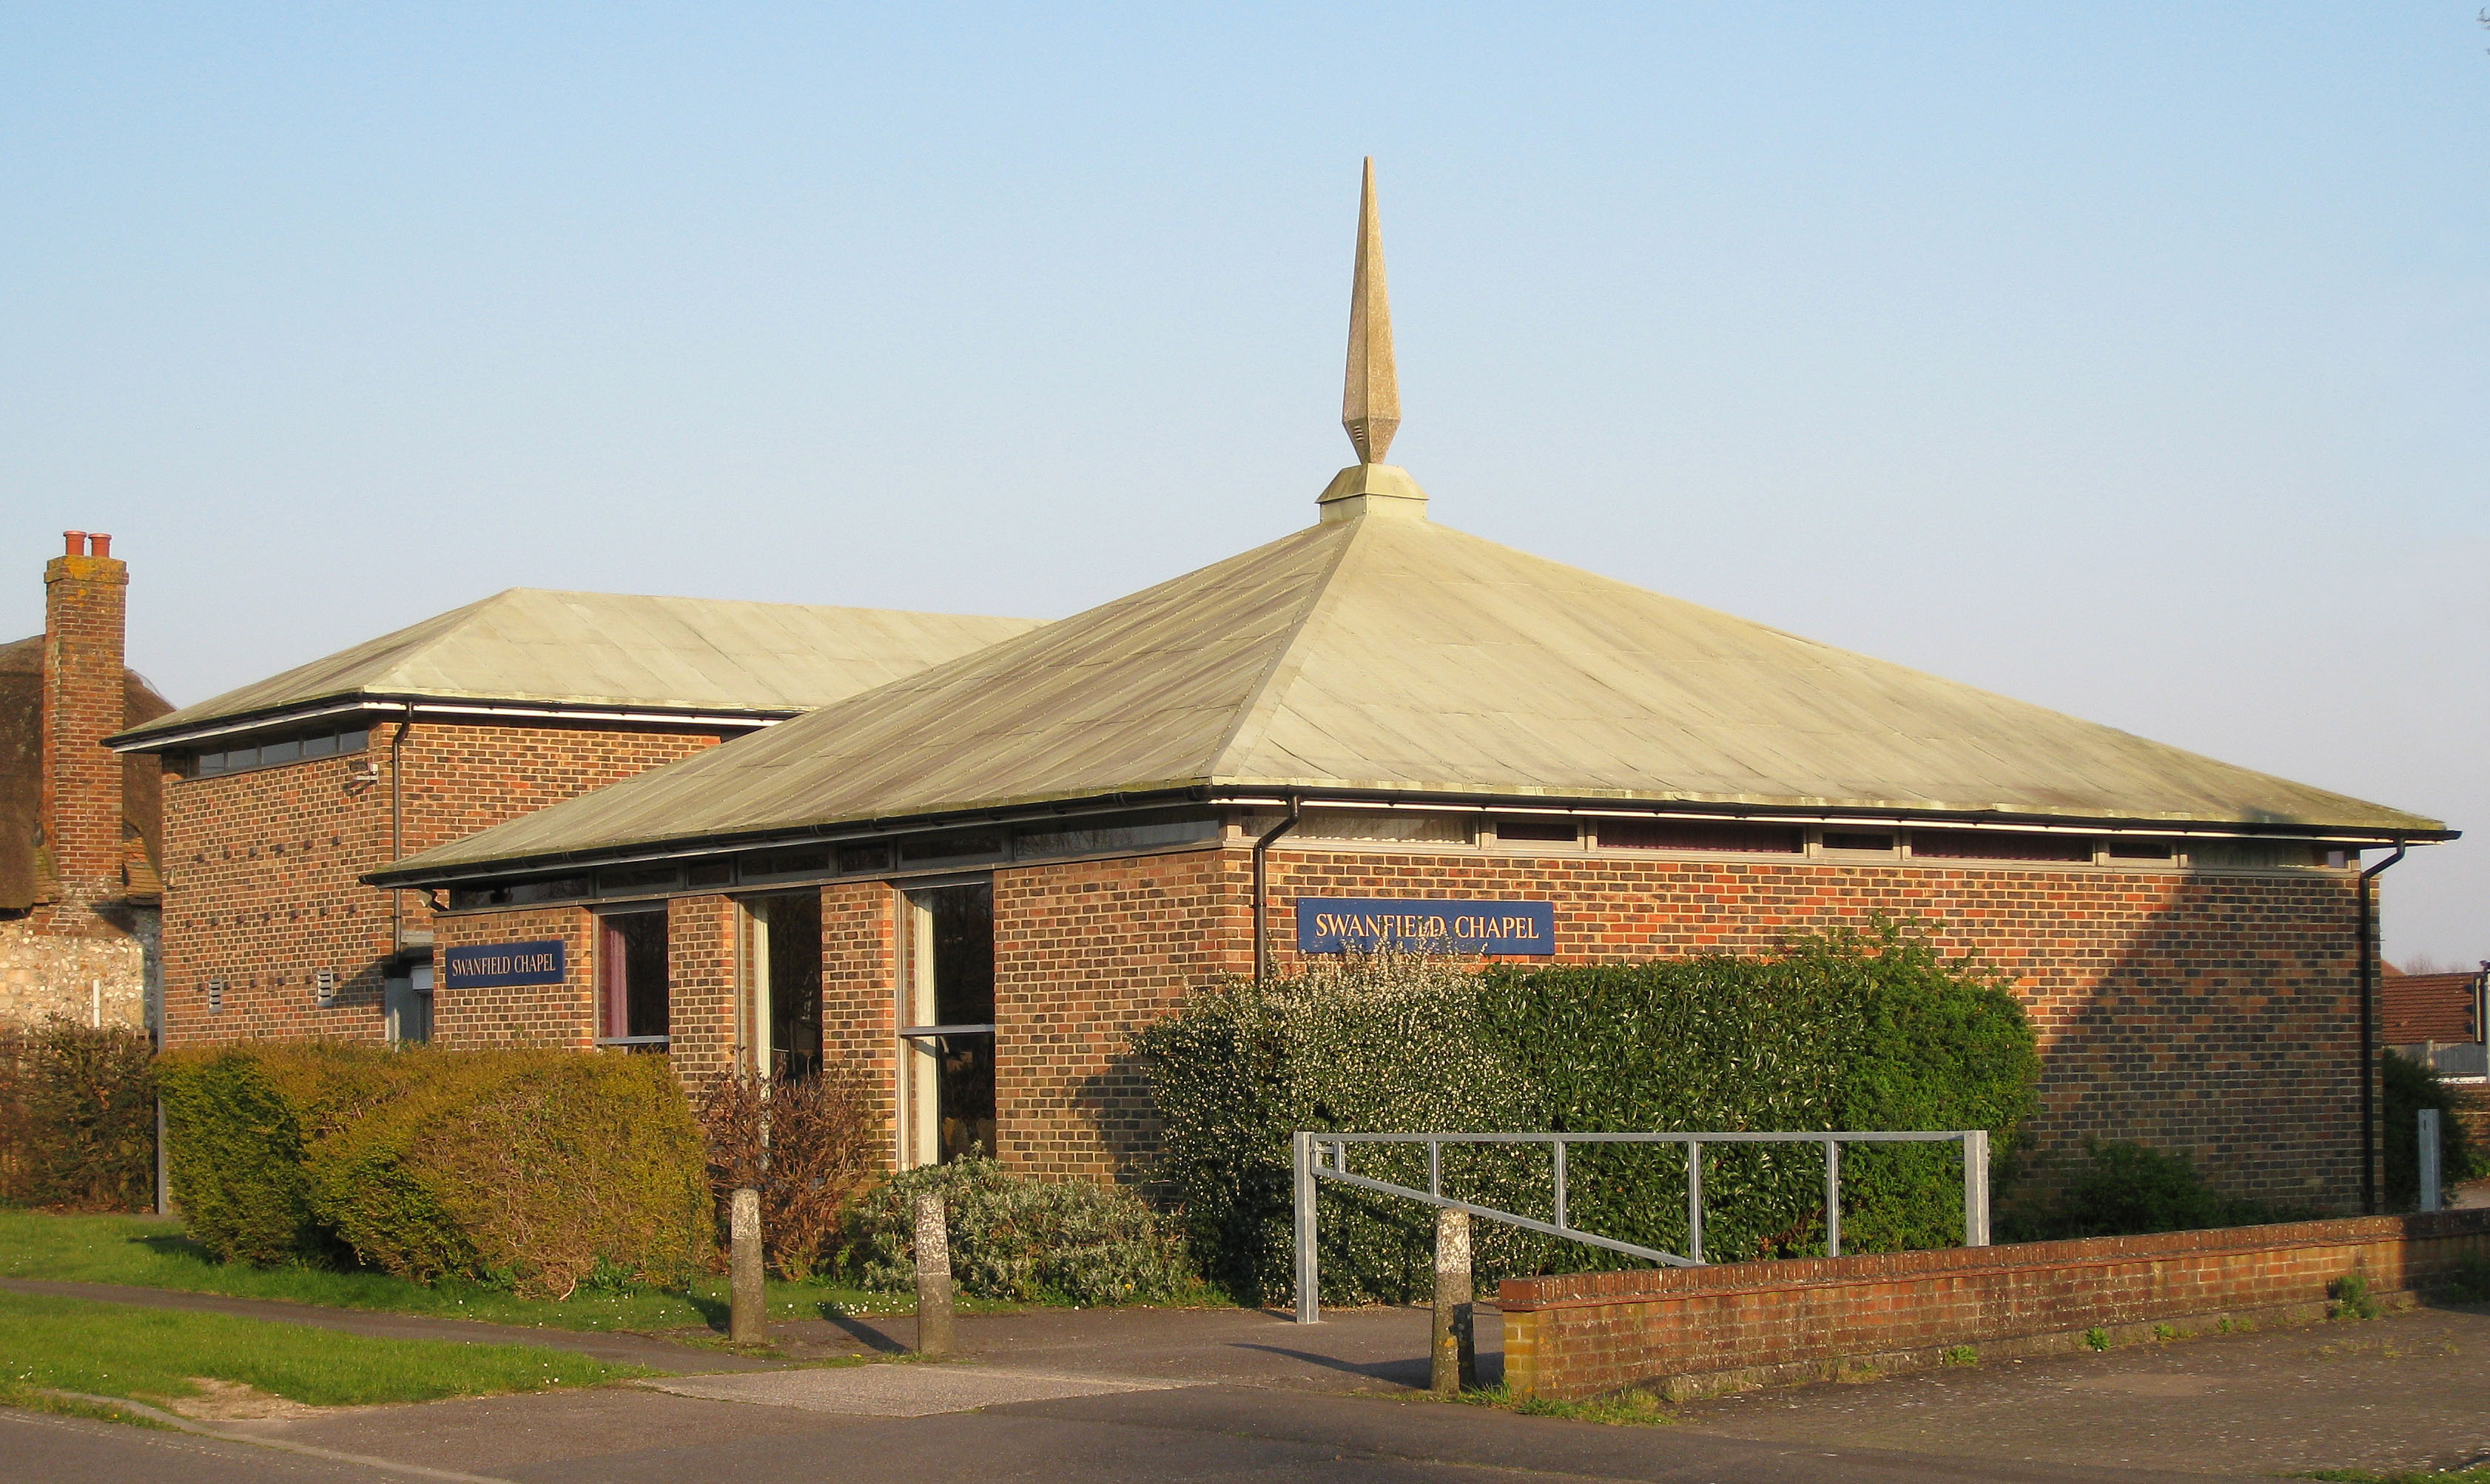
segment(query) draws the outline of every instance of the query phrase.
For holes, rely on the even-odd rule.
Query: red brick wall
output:
[[[434,1042],[451,1048],[525,1045],[593,1048],[595,1042],[594,916],[582,906],[543,906],[482,914],[443,915],[438,921],[437,956],[454,947],[558,940],[565,944],[565,978],[561,985],[510,986],[451,992],[444,985],[435,991]]]
[[[1293,905],[1297,894],[1540,899],[1555,902],[1559,961],[1621,960],[1770,949],[1783,931],[1863,924],[1874,913],[1925,920],[1948,953],[1977,953],[2010,976],[2036,1022],[2043,1052],[2042,1109],[2028,1131],[2043,1155],[2069,1153],[2088,1134],[2188,1151],[2224,1189],[2343,1210],[2358,1201],[2354,884],[2345,873],[2193,874],[1897,863],[1885,865],[1670,859],[1580,854],[1542,857],[1302,848],[1272,852],[1272,937],[1283,968],[1293,964]],[[1126,1037],[1220,973],[1251,971],[1250,856],[1231,847],[1108,861],[1004,868],[996,871],[999,1157],[1032,1174],[1134,1179],[1155,1148],[1144,1078],[1122,1056]],[[877,880],[824,888],[824,1030],[826,1054],[860,1069],[890,1117],[899,957],[894,889]],[[709,927],[677,926],[677,1053],[705,1067],[732,1052],[732,929],[722,914]]]
[[[672,899],[668,908],[669,991],[668,1023],[670,1063],[686,1087],[696,1093],[736,1068],[743,1057],[736,1012],[740,981],[737,907],[728,897],[713,895]]]
[[[885,1128],[891,1130],[883,1149],[894,1164],[897,1158],[895,1115],[897,1003],[896,894],[886,882],[851,880],[823,888],[824,997],[822,1022],[825,1067],[847,1067],[861,1078]]]
[[[167,780],[165,794],[163,951],[167,1042],[255,1037],[331,1036],[376,1039],[384,1035],[383,981],[392,956],[391,893],[358,884],[357,877],[391,861],[391,722],[375,720],[367,752],[217,777]],[[607,727],[478,726],[425,720],[410,728],[403,750],[405,853],[416,853],[714,745],[716,733]],[[317,1007],[309,983],[319,968],[335,969],[342,984],[334,1007]],[[421,892],[402,895],[409,931],[435,927]],[[227,982],[223,1014],[210,1015],[205,985],[216,978]],[[368,764],[380,775],[376,784],[357,784],[351,776]],[[436,1032],[449,1008],[436,996]]]
[[[1030,1174],[1130,1178],[1154,1142],[1146,1080],[1119,1055],[1127,1036],[1175,1005],[1235,958],[1240,942],[1250,970],[1250,935],[1241,931],[1233,853],[1215,850],[1127,859],[1005,869],[995,873],[998,1044],[997,1084],[999,1158]]]
[[[1292,964],[1296,896],[1493,897],[1554,901],[1558,961],[1650,959],[1706,952],[1765,953],[1782,932],[1863,925],[1874,914],[1925,921],[1947,954],[1975,953],[2009,976],[2031,1015],[2043,1055],[2042,1110],[2025,1131],[2041,1156],[2070,1156],[2087,1134],[2191,1152],[2206,1174],[2233,1191],[2350,1211],[2359,1202],[2357,887],[2350,872],[2208,874],[1899,863],[1871,865],[1665,859],[1602,854],[1520,858],[1460,852],[1390,854],[1275,846],[1270,857],[1271,933],[1281,965]]]
[[[46,613],[43,679],[43,764],[39,813],[61,903],[46,916],[45,931],[118,937],[122,931],[82,910],[82,904],[123,897],[124,766],[119,756],[101,745],[102,738],[122,729],[126,705],[124,649],[127,568],[121,560],[83,554],[53,557],[45,568]]]
[[[2150,1336],[2150,1326],[2232,1316],[2317,1317],[2325,1312],[2328,1284],[2357,1270],[2376,1293],[2392,1298],[2445,1285],[2466,1254],[2490,1256],[2490,1210],[2385,1217],[2083,1241],[1504,1280],[1500,1287],[1506,1384],[1516,1394],[1573,1400],[1628,1389],[1652,1389],[1675,1399],[1758,1384],[1833,1378],[1860,1368],[1890,1371],[1932,1364],[1951,1347],[1968,1344],[1989,1358],[2072,1348],[2094,1327],[2119,1342]]]

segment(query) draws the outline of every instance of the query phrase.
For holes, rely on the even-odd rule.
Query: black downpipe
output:
[[[1301,821],[1301,803],[1291,795],[1288,814],[1280,824],[1257,839],[1252,850],[1253,900],[1253,927],[1255,938],[1255,981],[1259,985],[1267,983],[1270,977],[1271,957],[1267,926],[1267,887],[1266,851],[1269,846]]]
[[[2359,882],[2360,1072],[2361,1137],[2361,1188],[2364,1214],[2377,1214],[2379,1208],[2376,1168],[2379,1139],[2376,1081],[2379,1073],[2376,1036],[2376,964],[2378,956],[2374,918],[2372,878],[2398,863],[2407,853],[2406,842],[2398,840],[2390,856],[2360,871]]]

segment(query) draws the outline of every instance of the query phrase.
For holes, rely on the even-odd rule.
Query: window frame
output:
[[[631,1049],[671,1047],[672,973],[670,914],[663,901],[621,905],[594,912],[596,935],[593,965],[593,1020],[595,1045]],[[622,929],[615,926],[620,920],[634,917],[657,919],[662,945],[658,1004],[663,1008],[667,1030],[652,1034],[632,1032],[628,947],[621,942]],[[625,1034],[616,1036],[605,1034],[613,1019],[611,995],[616,986],[609,976],[619,972],[622,979],[621,1023]]]

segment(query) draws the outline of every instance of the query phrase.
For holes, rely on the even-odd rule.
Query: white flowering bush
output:
[[[989,1298],[1098,1305],[1182,1298],[1199,1287],[1184,1258],[1181,1241],[1132,1190],[1082,1181],[1046,1181],[1012,1174],[992,1158],[973,1156],[900,1173],[879,1186],[851,1211],[848,1231],[850,1270],[868,1289],[904,1290],[913,1285],[913,1203],[919,1192],[939,1191],[944,1200],[952,1275],[961,1292]]]

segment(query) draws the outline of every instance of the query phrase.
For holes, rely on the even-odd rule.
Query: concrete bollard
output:
[[[925,1192],[914,1197],[913,1225],[918,1354],[930,1357],[947,1356],[955,1348],[954,1305],[944,1204],[941,1193]]]
[[[1474,1292],[1470,1214],[1465,1212],[1439,1209],[1436,1219],[1434,1260],[1434,1288],[1432,1357],[1432,1388],[1436,1394],[1451,1395],[1478,1385],[1474,1326]]]
[[[2443,1209],[2443,1191],[2441,1109],[2430,1107],[2418,1110],[2417,1154],[2419,1212],[2434,1213]]]
[[[765,1254],[761,1226],[760,1192],[746,1185],[733,1191],[730,1212],[730,1270],[731,1287],[730,1342],[738,1344],[763,1344],[767,1337],[765,1279]]]

